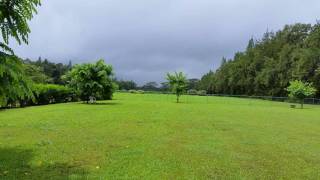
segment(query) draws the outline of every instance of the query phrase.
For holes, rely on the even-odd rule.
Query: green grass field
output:
[[[291,109],[287,103],[282,103],[258,100],[216,97],[183,96],[180,104],[175,103],[175,97],[170,95],[159,95],[121,94],[117,93],[112,101],[105,101],[95,105],[76,103],[61,104],[0,111],[0,179],[132,179],[320,179],[320,106],[305,105],[306,109]]]

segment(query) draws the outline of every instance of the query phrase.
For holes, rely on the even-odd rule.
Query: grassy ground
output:
[[[139,179],[320,179],[320,107],[307,105],[305,109],[289,109],[289,104],[266,101],[217,97],[198,97],[184,96],[180,104],[174,103],[175,97],[166,95],[149,95],[115,94],[115,100],[102,102],[98,105],[89,105],[78,103],[61,104],[0,111],[0,179]]]

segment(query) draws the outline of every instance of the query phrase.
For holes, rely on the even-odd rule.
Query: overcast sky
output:
[[[298,22],[307,23],[315,23],[320,17],[320,0],[314,0],[187,0],[43,0],[38,13],[30,23],[32,32],[29,39],[29,45],[19,46],[12,42],[15,51],[20,57],[36,59],[40,56],[58,62],[66,63],[71,59],[73,63],[92,62],[100,58],[113,65],[117,77],[128,80],[135,80],[140,84],[149,81],[164,81],[165,72],[184,71],[191,78],[199,78],[205,73],[218,67],[223,56],[230,58],[237,51],[242,51],[251,37],[260,38],[267,29],[275,31],[281,29],[284,25]]]

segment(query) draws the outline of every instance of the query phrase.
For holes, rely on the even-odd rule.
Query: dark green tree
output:
[[[316,89],[320,89],[319,73],[320,63],[320,26],[319,22],[314,25],[297,23],[292,25],[286,25],[283,29],[276,32],[267,31],[260,40],[256,40],[250,39],[247,47],[244,52],[237,52],[234,57],[230,60],[223,59],[220,67],[214,72],[210,72],[206,74],[201,78],[200,85],[201,89],[207,88],[208,93],[228,94],[237,95],[250,95],[273,96],[287,96],[286,89],[291,81],[295,79],[313,83]],[[315,97],[320,97],[318,90]]]

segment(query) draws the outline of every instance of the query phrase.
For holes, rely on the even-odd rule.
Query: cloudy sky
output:
[[[107,63],[112,64],[115,70],[117,77],[136,81],[140,84],[150,81],[163,81],[166,72],[183,71],[187,73],[189,78],[199,78],[211,69],[216,69],[219,65],[222,57],[232,57],[235,52],[244,50],[250,37],[260,38],[266,30],[278,30],[286,24],[290,24],[298,22],[309,23],[315,23],[320,17],[320,0],[314,0],[210,0],[43,0],[42,6],[39,8],[39,12],[30,23],[32,33],[30,34],[29,45],[19,46],[12,42],[15,51],[19,56],[36,59],[40,56],[58,62],[66,63],[71,59],[73,63],[92,62],[100,58],[105,59]]]

